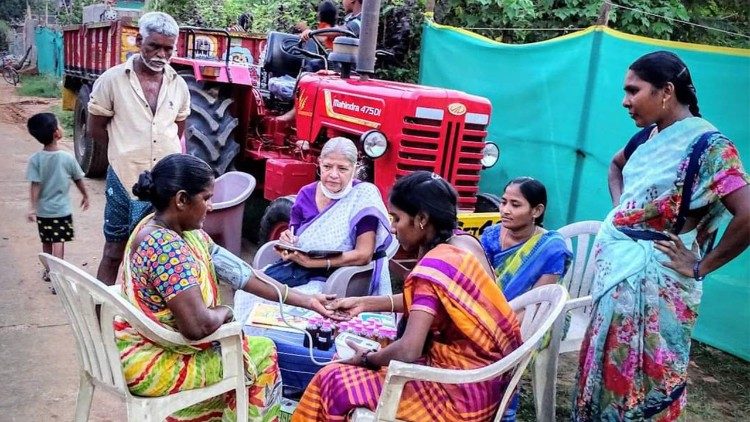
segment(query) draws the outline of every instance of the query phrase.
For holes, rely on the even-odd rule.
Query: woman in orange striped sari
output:
[[[432,173],[416,172],[399,180],[393,187],[390,198],[393,231],[405,250],[418,253],[420,260],[406,279],[403,295],[347,298],[337,301],[333,306],[352,315],[367,311],[395,311],[405,313],[402,322],[403,333],[397,341],[377,352],[360,349],[348,363],[327,366],[318,372],[305,392],[292,421],[344,421],[356,407],[376,408],[389,362],[395,360],[449,369],[473,369],[486,366],[503,358],[521,344],[519,325],[503,294],[495,282],[480,246],[474,238],[456,233],[456,192],[447,182]],[[426,421],[492,420],[509,379],[503,378],[472,384],[440,384],[419,381],[406,383],[397,416],[401,420]]]

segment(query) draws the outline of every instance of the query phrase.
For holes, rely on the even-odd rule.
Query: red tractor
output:
[[[494,164],[499,156],[497,146],[485,141],[492,106],[487,99],[452,90],[373,79],[379,0],[365,0],[363,8],[363,26],[360,40],[339,29],[320,30],[339,32],[332,52],[306,48],[295,35],[272,32],[267,38],[217,30],[186,27],[181,29],[176,55],[170,63],[185,79],[191,91],[192,112],[186,125],[185,139],[188,152],[206,160],[218,175],[235,166],[253,174],[259,183],[254,208],[263,208],[259,236],[261,242],[276,238],[287,225],[294,196],[301,187],[315,180],[317,157],[324,141],[336,135],[353,139],[362,152],[358,178],[374,183],[384,196],[397,178],[416,170],[433,171],[448,180],[459,192],[460,219],[465,229],[476,234],[498,219],[496,196],[477,194],[481,170]],[[65,94],[70,100],[72,91],[77,91],[75,141],[77,157],[88,176],[101,175],[106,168],[106,154],[85,135],[86,106],[92,81],[105,69],[123,61],[138,49],[124,41],[133,40],[138,28],[120,22],[65,28]],[[325,70],[317,72],[300,71],[316,61]],[[274,89],[274,81],[286,81],[286,95]],[[69,108],[72,101],[63,101]]]

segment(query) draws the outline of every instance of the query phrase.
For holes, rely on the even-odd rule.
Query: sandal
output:
[[[51,280],[49,276],[49,271],[47,270],[46,269],[43,273],[42,279],[46,282],[50,282]]]
[[[56,295],[56,291],[54,287],[53,286],[49,286],[49,288],[52,294],[55,295]]]

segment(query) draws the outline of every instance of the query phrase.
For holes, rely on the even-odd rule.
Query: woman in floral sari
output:
[[[457,194],[449,184],[438,176],[427,172],[415,172],[398,180],[392,190],[390,197],[392,229],[402,247],[407,251],[417,252],[420,259],[405,281],[403,295],[347,298],[334,303],[335,307],[352,315],[365,311],[395,311],[404,313],[403,333],[397,341],[376,352],[357,348],[357,354],[346,364],[336,364],[325,367],[317,373],[305,392],[293,416],[292,421],[344,421],[355,407],[376,408],[389,362],[395,360],[451,369],[472,369],[486,366],[503,358],[521,344],[519,325],[512,310],[494,281],[481,262],[485,259],[478,244],[472,249],[481,251],[476,254],[454,245],[459,237],[463,243],[470,236],[455,236]],[[398,420],[419,421],[490,421],[496,412],[508,379],[502,377],[480,383],[451,385],[417,381],[406,384],[397,415]]]
[[[594,304],[592,319],[582,344],[577,387],[573,405],[573,421],[620,420],[676,420],[686,404],[687,369],[689,361],[690,339],[701,297],[703,276],[721,267],[746,249],[750,240],[750,179],[743,169],[735,146],[709,123],[700,117],[695,90],[687,66],[675,55],[666,51],[644,55],[632,64],[626,76],[624,105],[639,127],[648,127],[645,142],[635,148],[623,168],[621,175],[610,173],[610,189],[617,204],[604,221],[594,247],[596,270],[592,288]],[[701,256],[699,247],[708,232],[715,231],[718,218],[728,210],[732,216],[729,226],[715,249]],[[700,165],[694,178],[686,178],[690,161]],[[689,213],[679,209],[684,200]],[[613,160],[623,162],[620,151]],[[683,186],[692,184],[692,189],[683,192]],[[698,161],[689,158],[694,149]]]
[[[144,172],[132,190],[138,197],[151,202],[157,210],[137,225],[127,244],[124,271],[123,295],[149,318],[167,328],[177,331],[190,340],[198,340],[209,335],[233,317],[232,309],[219,303],[217,277],[211,257],[212,241],[200,228],[211,205],[213,190],[213,171],[204,161],[189,155],[173,154],[161,159],[151,171]],[[208,343],[194,346],[168,347],[153,342],[141,335],[123,319],[115,322],[117,344],[120,350],[124,376],[132,394],[140,396],[161,396],[206,386],[220,381],[222,376],[221,351],[217,344]],[[244,345],[250,420],[264,421],[278,420],[281,385],[274,344],[269,338],[246,337]],[[235,420],[235,399],[232,391],[179,411],[169,417],[169,421],[220,421]],[[287,289],[285,295],[286,303],[295,304],[329,315],[322,303],[328,299],[321,296],[306,296]],[[243,290],[276,301],[277,291],[267,284],[249,281],[244,284]]]

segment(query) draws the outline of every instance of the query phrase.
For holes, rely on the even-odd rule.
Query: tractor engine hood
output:
[[[299,82],[296,103],[298,113],[297,120],[297,134],[300,139],[314,140],[321,129],[328,127],[357,135],[373,129],[378,129],[390,137],[400,132],[405,119],[424,119],[439,122],[449,120],[471,125],[481,126],[482,131],[489,123],[492,104],[485,98],[447,89],[373,79],[361,80],[355,76],[349,79],[342,79],[337,76],[310,74],[302,77]]]

